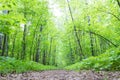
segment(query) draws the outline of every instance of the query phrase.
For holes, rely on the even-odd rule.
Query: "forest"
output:
[[[0,0],[0,80],[119,80],[120,78],[120,0]],[[76,79],[70,78],[63,78],[55,79],[55,77],[51,79],[46,79],[48,78],[42,79],[43,78],[35,79],[18,79],[18,76],[16,79],[10,78],[12,79],[8,78],[4,75],[8,76],[12,74],[17,74],[33,72],[30,74],[36,74],[40,71],[46,71],[47,75],[54,75],[58,73],[64,75],[68,73],[74,76]],[[86,72],[86,74],[97,73],[95,74],[102,74],[101,79],[98,75],[99,79],[87,78],[77,78],[74,73],[69,71],[75,71],[75,73],[82,71],[81,74]],[[110,77],[110,76],[116,74],[114,77]],[[54,72],[48,72],[52,70]],[[109,77],[103,77],[108,75]]]

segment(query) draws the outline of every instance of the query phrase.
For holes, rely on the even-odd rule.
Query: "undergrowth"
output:
[[[46,66],[39,63],[34,62],[32,61],[28,61],[16,60],[15,58],[5,57],[0,57],[0,73],[6,73],[4,74],[9,73],[15,73],[13,72],[18,73],[19,73],[31,71],[36,71],[49,70],[58,69],[56,67],[52,66]]]
[[[90,57],[86,59],[82,60],[82,61],[69,66],[65,67],[65,69],[70,70],[100,70],[115,71],[119,71],[120,69],[120,47],[118,48],[113,48],[109,50],[108,49],[105,53],[98,56],[92,57]]]
[[[103,54],[102,54],[98,56],[90,57],[86,59],[82,60],[82,61],[66,67],[63,69],[68,70],[102,70],[115,71],[119,71],[120,69],[120,47],[118,48],[116,48],[108,50]],[[16,60],[15,58],[5,57],[0,57],[0,73],[6,73],[4,74],[11,73],[19,73],[33,71],[38,71],[49,70],[53,70],[58,69],[57,67],[53,66],[42,65],[42,64],[31,61]]]

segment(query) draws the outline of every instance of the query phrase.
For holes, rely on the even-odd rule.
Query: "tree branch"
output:
[[[117,1],[119,8],[120,6],[120,1],[118,0]]]
[[[120,21],[120,18],[116,15],[114,13],[108,12],[102,10],[98,10],[98,11],[103,12],[109,14],[110,14],[116,18],[116,19]]]
[[[120,21],[120,18],[116,15],[110,12],[107,13],[110,14],[116,18],[116,19]]]
[[[85,31],[85,32],[93,34],[98,36],[104,39],[113,45],[113,46],[117,47],[119,46],[113,43],[113,42],[101,35],[97,33],[90,31]],[[83,30],[78,30],[81,31]]]
[[[71,8],[69,1],[70,0],[67,0],[67,2],[70,14],[72,20],[73,26],[75,33],[76,38],[79,46],[79,48],[81,52],[80,55],[82,60],[82,55],[84,58],[84,55],[81,44],[78,34],[76,31],[77,31],[76,26],[74,22],[74,20]]]
[[[117,47],[119,46],[113,43],[113,42],[101,35],[97,33],[93,32],[91,32],[91,33],[100,37],[104,39],[116,47]]]

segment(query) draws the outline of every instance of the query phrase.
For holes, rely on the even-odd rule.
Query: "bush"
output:
[[[32,71],[36,71],[45,70],[58,69],[56,67],[52,66],[46,66],[32,61],[28,61],[16,60],[15,58],[5,57],[0,57],[0,73],[14,73],[12,72],[18,73]]]
[[[120,52],[119,48],[112,48],[114,49],[107,50],[105,53],[98,56],[92,57],[90,57],[86,59],[82,60],[82,61],[72,65],[65,67],[65,69],[72,70],[80,70],[87,69],[102,70],[109,70],[109,71],[113,70],[111,71],[116,70],[120,70]]]

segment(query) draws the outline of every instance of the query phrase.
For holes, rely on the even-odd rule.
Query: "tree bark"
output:
[[[92,56],[95,56],[94,48],[93,41],[93,33],[92,35],[90,31],[90,43]]]
[[[2,56],[6,55],[5,54],[5,50],[6,46],[5,48],[6,44],[6,40],[7,36],[8,35],[4,34],[3,45],[1,57]]]
[[[40,32],[38,37],[37,46],[36,56],[35,61],[38,62],[39,62],[40,52],[40,42],[41,34],[43,26],[41,24],[40,28]]]
[[[6,49],[5,51],[6,53],[5,57],[6,56],[10,55],[8,54],[9,52],[9,36],[7,34],[6,41],[6,45],[5,43]]]
[[[51,37],[50,39],[50,44],[49,49],[50,47],[48,55],[48,65],[50,65],[51,57],[51,53],[52,45],[52,41],[53,41]]]
[[[14,51],[15,47],[16,39],[17,32],[15,32],[13,40],[12,44],[13,43],[12,47],[11,56],[12,57],[14,57]]]
[[[2,46],[3,40],[3,34],[0,33],[0,53],[2,56],[2,48],[3,44]]]
[[[44,50],[43,53],[43,60],[42,62],[45,66],[46,64],[46,50]]]
[[[26,55],[26,37],[27,25],[25,23],[24,28],[23,36],[22,47],[22,52],[21,59],[25,59]]]

